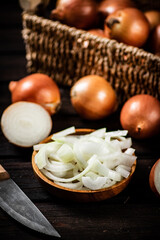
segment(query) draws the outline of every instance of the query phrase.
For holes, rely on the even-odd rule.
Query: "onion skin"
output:
[[[160,56],[160,24],[156,26],[151,32],[147,42],[147,50],[151,52],[156,55]]]
[[[160,198],[160,194],[157,189],[155,185],[156,184],[155,181],[155,174],[156,168],[159,168],[159,175],[160,173],[160,159],[158,159],[154,164],[151,169],[149,176],[149,184],[152,191]]]
[[[88,30],[88,32],[99,37],[103,37],[105,38],[108,36],[105,35],[103,30],[101,29],[92,29]]]
[[[94,27],[98,22],[98,14],[97,5],[96,1],[92,0],[58,0],[56,7],[56,9],[53,9],[51,12],[50,18],[53,20],[57,20],[61,22],[70,26],[75,27],[79,29],[86,29],[84,30]]]
[[[25,101],[34,102],[39,104],[43,106],[50,114],[50,115],[55,114],[60,106],[61,99],[60,98],[60,92],[58,87],[56,83],[48,76],[44,74],[39,73],[35,73],[35,74],[28,75],[27,77],[23,78],[18,81],[11,81],[9,84],[9,89],[11,93],[12,103],[20,101]]]
[[[132,97],[128,100],[126,101],[121,110],[120,117],[120,121],[123,128],[124,129],[128,130],[129,135],[133,137],[133,138],[142,139],[149,138],[154,136],[160,133],[160,103],[157,99],[150,95],[144,94],[139,94],[141,95],[136,95]]]
[[[72,87],[70,92],[71,100],[72,105],[78,114],[82,117],[86,119],[93,120],[97,120],[105,117],[113,113],[117,108],[117,98],[115,92],[109,83],[102,77],[95,75],[90,75],[83,77],[76,82]]]
[[[149,22],[150,26],[150,31],[152,31],[159,23],[160,25],[160,11],[152,10],[151,11],[147,11],[144,13]]]
[[[119,10],[108,16],[105,21],[104,28],[104,32],[109,32],[110,38],[113,39],[117,40],[118,42],[122,42],[129,45],[137,47],[141,47],[144,45],[148,38],[150,30],[149,22],[148,21],[144,14],[139,10],[135,8],[124,8],[126,9]]]

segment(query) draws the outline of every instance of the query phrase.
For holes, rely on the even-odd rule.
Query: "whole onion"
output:
[[[43,106],[50,114],[51,115],[55,113],[59,109],[61,101],[60,92],[60,91],[57,85],[53,80],[53,79],[46,75],[47,74],[38,73],[34,73],[36,74],[31,74],[23,78],[18,81],[11,81],[9,84],[9,89],[11,93],[12,103],[22,101],[34,102],[39,104]]]
[[[137,47],[140,47],[144,45],[144,44],[147,40],[149,35],[150,29],[149,23],[143,12],[135,8],[124,8],[126,9],[119,10],[111,14],[106,18],[104,27],[104,31],[107,32],[107,36],[109,34],[111,39],[114,39],[120,42]]]
[[[151,32],[148,39],[147,44],[147,50],[159,56],[160,56],[160,24],[158,24]]]
[[[160,133],[160,102],[154,97],[150,95],[146,94],[140,94],[132,97],[128,100],[126,101],[121,110],[120,117],[120,121],[123,128],[124,129],[128,130],[129,134],[133,137],[139,139],[149,138],[154,136]]]
[[[70,26],[75,27],[79,29],[88,29],[96,26],[98,19],[98,13],[97,6],[97,2],[93,0],[58,0],[56,7],[56,9],[53,9],[51,12],[51,19],[56,20],[57,20]]]
[[[144,13],[148,20],[150,25],[150,30],[152,31],[159,23],[160,25],[160,11],[152,10],[148,10],[150,11],[147,11]]]
[[[74,108],[80,116],[81,115],[83,118],[91,120],[95,120],[103,118],[109,115],[114,112],[117,108],[117,98],[114,90],[111,86],[109,82],[108,82],[102,77],[95,75],[90,75],[83,77],[80,79],[72,86],[70,94],[71,98],[71,102]]]

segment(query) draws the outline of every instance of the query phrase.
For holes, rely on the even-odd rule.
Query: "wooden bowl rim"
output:
[[[38,168],[35,162],[35,156],[37,153],[38,152],[34,150],[32,154],[32,166],[34,171],[39,178],[46,183],[52,186],[53,187],[63,190],[71,192],[80,193],[80,194],[87,193],[97,193],[104,192],[108,191],[113,190],[118,187],[122,185],[127,182],[129,182],[133,175],[135,171],[137,162],[136,159],[133,165],[132,164],[130,175],[126,178],[125,178],[121,181],[109,187],[96,190],[79,190],[67,188],[59,185],[55,183],[44,175]],[[94,131],[94,129],[85,129],[81,128],[83,129],[76,129],[76,134],[79,133],[89,133]],[[50,141],[53,134],[52,134],[42,141],[39,143],[46,143]]]

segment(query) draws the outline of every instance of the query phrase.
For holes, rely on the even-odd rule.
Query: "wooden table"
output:
[[[100,239],[118,240],[125,239],[135,240],[140,239],[160,239],[160,200],[154,195],[149,186],[149,173],[151,168],[154,163],[160,156],[160,142],[158,138],[151,139],[143,141],[137,140],[133,140],[133,146],[136,150],[138,158],[137,168],[132,180],[126,189],[114,198],[105,201],[93,203],[82,203],[68,202],[63,199],[59,199],[49,194],[39,183],[35,177],[31,165],[31,160],[32,148],[26,149],[20,148],[13,145],[7,141],[0,131],[0,162],[10,174],[12,178],[41,211],[51,223],[58,231],[63,239],[73,240],[86,239],[91,240]],[[17,1],[5,1],[1,2],[0,27],[0,115],[11,102],[11,97],[8,89],[8,85],[11,80],[18,80],[27,75],[26,69],[25,48],[21,35],[21,10]],[[119,111],[104,120],[96,121],[90,121],[84,120],[77,115],[71,105],[69,97],[69,88],[61,88],[62,106],[59,112],[52,117],[53,121],[53,133],[73,125],[77,128],[98,128],[105,127],[109,130],[114,130],[121,129],[119,118]],[[48,237],[33,231],[23,226],[11,218],[0,208],[0,240],[21,239],[26,240],[51,239]]]

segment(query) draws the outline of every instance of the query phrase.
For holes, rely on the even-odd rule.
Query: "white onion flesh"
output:
[[[12,143],[19,146],[24,147],[30,147],[38,143],[48,136],[52,128],[52,121],[50,116],[46,110],[41,106],[35,103],[27,102],[17,102],[13,104],[12,104],[8,107],[5,110],[2,115],[1,120],[1,125],[2,131],[6,138]]]
[[[160,193],[160,169],[159,171],[160,167],[160,161],[155,169],[154,180],[154,181],[156,189],[157,189],[158,193]]]
[[[68,135],[75,133],[75,127],[71,127],[60,132],[52,135],[52,142],[44,144],[39,147],[36,144],[35,149],[39,149],[37,154],[35,156],[35,160],[38,167],[45,176],[61,186],[73,189],[90,190],[95,190],[108,187],[126,178],[130,175],[131,168],[137,157],[134,155],[135,149],[131,147],[132,143],[131,138],[127,138],[127,130],[107,132],[105,128],[100,129],[85,135]]]

